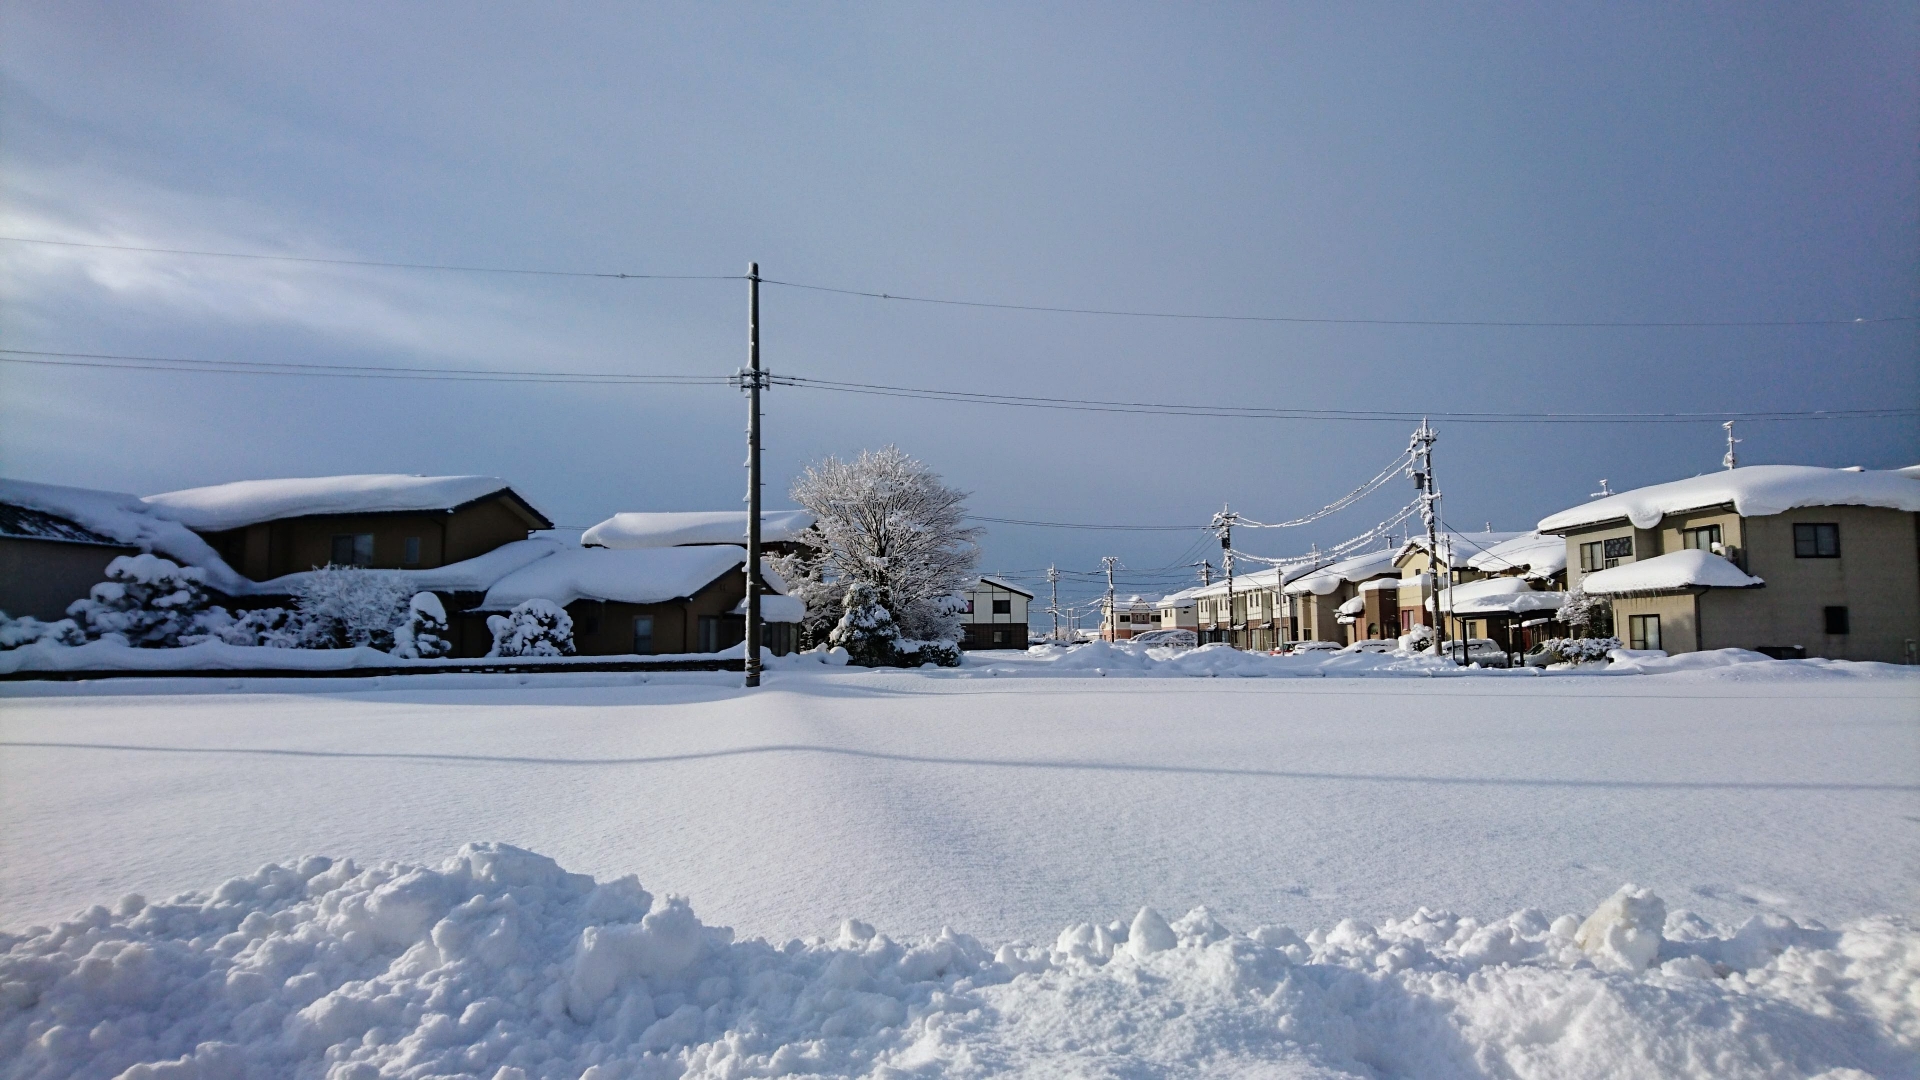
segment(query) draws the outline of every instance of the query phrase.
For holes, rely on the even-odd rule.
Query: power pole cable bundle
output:
[[[1213,516],[1212,525],[1220,539],[1223,555],[1223,574],[1227,585],[1226,640],[1230,646],[1234,643],[1235,598],[1234,593],[1234,552],[1231,541],[1232,528],[1238,517],[1223,504],[1223,510]]]

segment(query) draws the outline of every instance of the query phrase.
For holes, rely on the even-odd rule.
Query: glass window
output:
[[[1794,525],[1794,545],[1796,558],[1838,558],[1840,554],[1837,523],[1803,523]]]
[[[963,614],[974,614],[974,600],[970,597],[966,597],[963,602]]]
[[[1825,633],[1829,635],[1846,635],[1850,633],[1849,609],[1845,606],[1829,606],[1824,608]]]
[[[1580,568],[1583,573],[1593,572],[1604,568],[1603,545],[1599,542],[1584,543],[1579,546],[1580,560]]]
[[[1722,544],[1721,527],[1716,524],[1702,527],[1681,530],[1682,548],[1713,551]]]
[[[1659,615],[1633,615],[1629,617],[1630,648],[1638,650],[1661,650],[1660,619]]]
[[[1604,548],[1605,566],[1609,568],[1618,565],[1621,560],[1634,558],[1633,538],[1629,536],[1608,539],[1603,542]]]
[[[421,559],[421,542],[419,537],[405,537],[404,544],[403,564],[411,566],[420,564]]]
[[[652,616],[645,615],[633,617],[633,630],[634,640],[632,652],[641,655],[648,655],[654,653],[654,620]]]
[[[992,613],[996,615],[1003,615],[1010,614],[1011,610],[1011,599],[994,599],[992,602]]]
[[[348,566],[367,567],[373,564],[373,534],[350,534],[348,535],[336,535],[332,537],[330,562],[337,566]]]

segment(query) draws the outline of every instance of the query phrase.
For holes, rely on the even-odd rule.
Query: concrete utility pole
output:
[[[1051,563],[1046,573],[1050,589],[1050,599],[1049,610],[1052,616],[1052,627],[1051,640],[1059,642],[1059,615],[1057,585],[1059,579],[1057,570]]]
[[[1107,556],[1102,558],[1107,581],[1106,600],[1106,619],[1108,640],[1117,641],[1117,622],[1115,606],[1114,572],[1118,557]]]
[[[1724,467],[1729,470],[1737,468],[1736,444],[1742,440],[1736,439],[1734,433],[1734,421],[1730,420],[1722,424],[1726,432],[1726,441],[1727,447],[1723,462]]]
[[[1446,628],[1440,597],[1440,553],[1438,541],[1439,497],[1434,481],[1432,463],[1432,448],[1438,433],[1423,419],[1421,427],[1413,434],[1408,451],[1415,459],[1409,470],[1420,493],[1421,514],[1427,533],[1430,564],[1430,586],[1435,618],[1435,655],[1439,654],[1446,637]]]
[[[758,305],[760,279],[757,262],[749,264],[749,367],[741,372],[741,382],[749,398],[748,451],[748,512],[746,572],[746,605],[744,686],[759,687],[761,674],[760,646],[762,634],[761,588],[758,570],[761,548],[761,511],[762,497],[760,392],[766,383],[760,360]]]
[[[1229,645],[1234,645],[1234,632],[1235,602],[1233,581],[1234,577],[1234,557],[1231,542],[1232,525],[1237,521],[1237,514],[1231,512],[1223,503],[1223,510],[1214,515],[1212,523],[1220,539],[1223,555],[1223,573],[1227,586],[1227,623],[1226,640]]]

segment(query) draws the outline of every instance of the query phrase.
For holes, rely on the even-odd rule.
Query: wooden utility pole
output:
[[[748,446],[748,507],[746,572],[746,605],[744,686],[759,687],[761,675],[760,647],[762,635],[761,584],[758,572],[761,549],[761,506],[762,498],[760,393],[764,383],[760,357],[758,307],[760,279],[757,262],[749,264],[749,367],[742,374],[749,401]]]

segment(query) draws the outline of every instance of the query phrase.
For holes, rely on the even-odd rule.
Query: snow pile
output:
[[[1007,1074],[1303,1075],[1777,1077],[1851,1068],[1886,1077],[1920,1071],[1920,936],[1907,921],[1875,917],[1833,931],[1768,915],[1728,933],[1629,885],[1586,920],[1528,910],[1489,923],[1426,909],[1377,927],[1352,919],[1304,935],[1272,925],[1236,934],[1200,908],[1170,922],[1157,913],[1067,927],[1049,947],[1015,942],[991,948],[958,933],[900,942],[850,919],[833,938],[773,944],[702,924],[684,898],[654,899],[633,876],[600,883],[523,849],[476,843],[437,867],[306,858],[155,905],[133,894],[58,926],[0,936],[0,1077],[316,1077],[367,1080],[380,1076],[518,1077],[975,1076]]]
[[[1547,517],[1538,524],[1541,531],[1565,531],[1625,518],[1639,529],[1654,529],[1666,514],[1730,504],[1741,517],[1768,516],[1801,507],[1841,505],[1879,507],[1920,513],[1920,482],[1900,471],[1867,471],[1806,466],[1769,465],[1744,467],[1618,493]]]
[[[1440,595],[1444,610],[1459,615],[1475,615],[1505,613],[1555,612],[1563,605],[1566,593],[1536,590],[1527,578],[1507,576],[1488,578],[1447,587]],[[1433,600],[1429,597],[1426,607],[1432,611]]]
[[[545,599],[563,606],[581,598],[641,604],[664,602],[691,595],[745,562],[745,548],[727,545],[650,549],[567,548],[535,561],[495,582],[488,590],[480,608],[487,610],[505,610],[532,599]]]
[[[1566,540],[1560,536],[1530,532],[1491,546],[1467,559],[1467,567],[1494,575],[1522,569],[1529,578],[1545,578],[1564,570],[1568,563]]]
[[[1337,591],[1345,583],[1359,581],[1394,573],[1394,564],[1399,554],[1398,550],[1386,550],[1349,558],[1303,575],[1285,585],[1283,591],[1290,595],[1329,595]]]
[[[0,502],[66,518],[92,532],[149,553],[157,553],[183,565],[190,565],[205,571],[207,585],[233,595],[244,593],[251,583],[229,567],[213,548],[187,527],[154,512],[152,507],[130,494],[69,487],[0,478]]]
[[[1748,575],[1722,556],[1701,549],[1684,549],[1647,559],[1623,564],[1584,575],[1580,583],[1582,591],[1596,595],[1615,595],[1703,587],[1743,588],[1764,585],[1762,579]]]
[[[369,474],[320,477],[248,480],[147,496],[143,501],[159,515],[196,530],[217,532],[281,518],[316,515],[450,510],[511,489],[502,478],[483,476],[424,476],[397,474]],[[514,497],[532,512],[532,507],[513,492]]]
[[[745,511],[718,511],[714,512],[625,512],[616,514],[588,529],[581,537],[581,545],[621,549],[634,549],[717,544],[745,546],[748,518]],[[761,538],[763,543],[788,542],[815,523],[812,513],[796,511],[763,511],[761,517]]]

